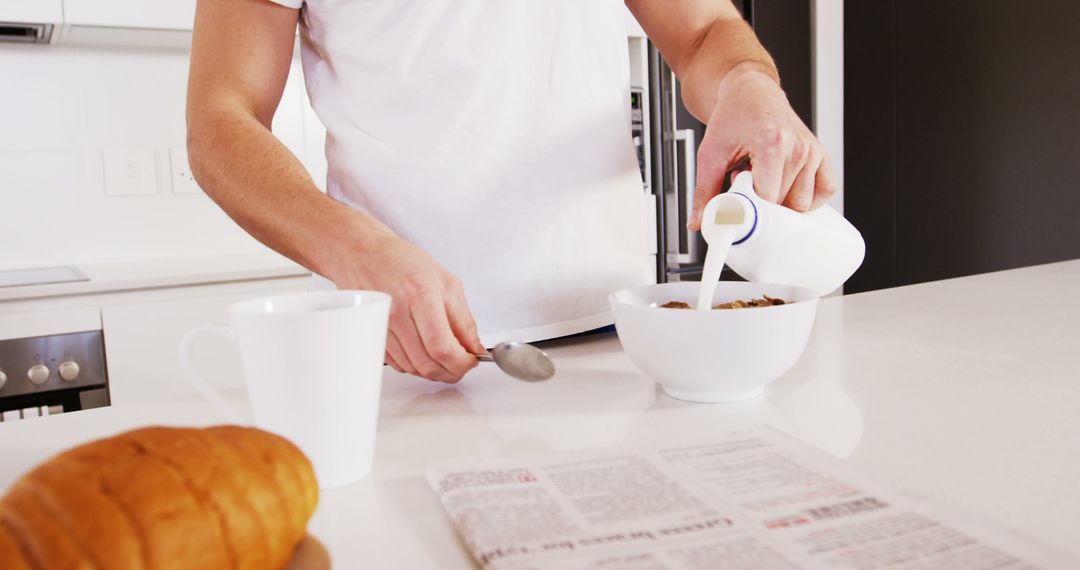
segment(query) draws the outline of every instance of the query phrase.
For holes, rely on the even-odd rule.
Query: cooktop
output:
[[[22,286],[52,284],[87,281],[91,280],[76,267],[68,266],[49,267],[18,269],[0,270],[0,288]]]

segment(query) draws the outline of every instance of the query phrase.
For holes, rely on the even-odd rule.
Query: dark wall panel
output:
[[[1080,257],[1080,82],[1080,1],[1052,0],[1024,3],[1001,0],[878,0],[850,0],[845,3],[846,212],[868,237],[868,264],[852,281],[849,291],[907,284]]]
[[[845,110],[845,150],[845,178],[844,213],[863,234],[868,250],[862,266],[845,284],[845,292],[856,292],[894,285],[896,280],[895,205],[896,192],[895,153],[895,81],[892,1],[845,1]]]
[[[897,282],[904,284],[1080,257],[1080,57],[1080,3],[1073,0],[1045,0],[1023,3],[1001,0],[897,1],[896,7],[897,190],[904,198],[897,201]]]
[[[795,111],[805,123],[813,130],[812,95],[812,45],[811,0],[753,0],[752,5],[752,20],[757,36],[772,56],[780,73],[782,85]]]

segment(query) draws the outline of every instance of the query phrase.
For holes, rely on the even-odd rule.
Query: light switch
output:
[[[189,164],[186,148],[182,147],[172,147],[170,150],[170,155],[172,186],[172,190],[174,194],[203,194],[202,190],[195,180]]]
[[[108,148],[103,150],[103,157],[105,177],[106,194],[112,196],[126,196],[153,195],[157,193],[155,152],[153,148]]]

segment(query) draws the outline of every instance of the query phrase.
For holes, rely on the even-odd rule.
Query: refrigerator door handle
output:
[[[694,193],[696,185],[696,156],[697,150],[696,135],[693,129],[682,129],[674,132],[674,144],[683,146],[682,161],[675,161],[676,192],[678,193],[677,208],[673,208],[668,217],[668,222],[673,224],[684,234],[678,242],[672,244],[676,252],[675,260],[681,265],[699,263],[701,259],[702,253],[696,233],[685,228],[693,207]],[[680,156],[676,149],[675,156]]]

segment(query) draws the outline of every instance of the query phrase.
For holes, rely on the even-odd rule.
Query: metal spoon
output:
[[[555,367],[549,356],[543,351],[531,345],[514,341],[506,341],[500,343],[490,350],[490,354],[478,354],[474,355],[482,362],[494,362],[503,372],[517,379],[528,382],[546,381],[555,375]]]

